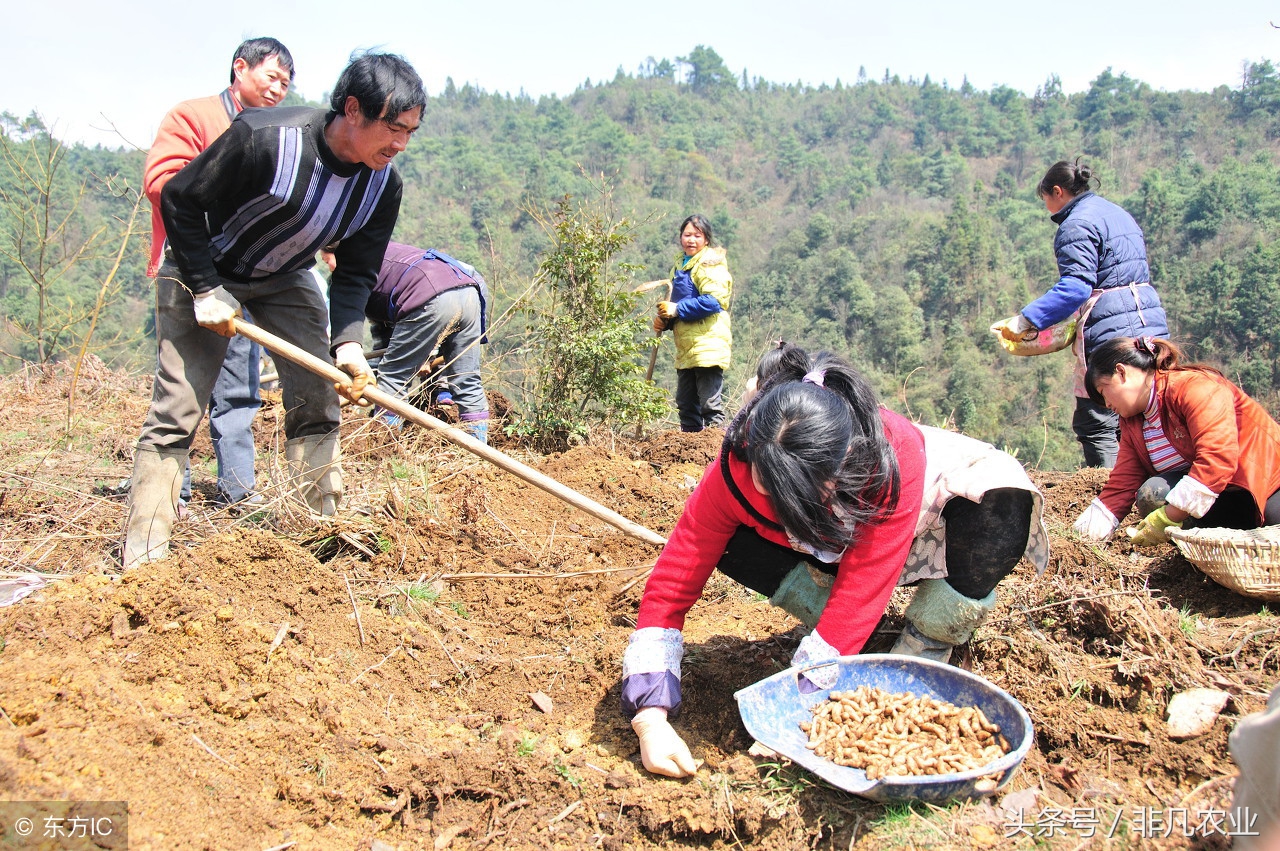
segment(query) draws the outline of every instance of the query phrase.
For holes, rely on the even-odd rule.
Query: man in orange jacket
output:
[[[217,95],[185,101],[172,108],[162,122],[144,166],[144,189],[152,205],[152,248],[147,273],[153,279],[159,271],[166,244],[166,232],[160,213],[160,192],[170,179],[228,129],[232,120],[242,109],[273,107],[282,104],[293,78],[294,64],[289,50],[275,38],[262,37],[246,40],[236,49],[231,66],[230,86]],[[260,406],[259,382],[261,353],[259,345],[239,335],[232,339],[209,402],[209,426],[218,467],[218,502],[229,505],[255,499],[255,443],[251,425]],[[181,495],[182,502],[190,498],[190,468],[185,472]]]

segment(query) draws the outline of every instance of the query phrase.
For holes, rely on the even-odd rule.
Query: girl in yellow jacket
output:
[[[670,300],[659,303],[654,323],[656,332],[671,328],[674,334],[676,350],[677,387],[675,396],[682,431],[693,432],[724,423],[722,400],[723,373],[730,363],[732,335],[728,309],[732,292],[732,277],[728,269],[724,249],[713,246],[712,226],[703,215],[694,214],[683,221],[678,240],[684,252],[673,268]]]

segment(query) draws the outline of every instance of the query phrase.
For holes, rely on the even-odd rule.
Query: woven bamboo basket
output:
[[[1243,595],[1267,601],[1280,601],[1280,524],[1249,530],[1239,530],[1218,528],[1170,529],[1169,536],[1186,559],[1219,584]]]

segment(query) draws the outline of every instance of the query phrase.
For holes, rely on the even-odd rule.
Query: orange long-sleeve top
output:
[[[1262,522],[1267,499],[1280,488],[1280,426],[1263,407],[1225,377],[1196,370],[1157,372],[1156,390],[1161,400],[1165,435],[1170,443],[1191,465],[1187,475],[1213,494],[1218,495],[1230,484],[1246,489],[1254,498],[1258,522]],[[1120,448],[1116,464],[1098,498],[1118,519],[1126,516],[1143,481],[1156,473],[1142,435],[1142,415],[1120,419]]]
[[[161,262],[166,233],[160,210],[161,192],[169,180],[230,127],[231,121],[243,108],[228,89],[217,95],[184,101],[169,111],[161,123],[145,162],[143,181],[144,191],[152,205],[152,244],[147,276],[155,278]]]

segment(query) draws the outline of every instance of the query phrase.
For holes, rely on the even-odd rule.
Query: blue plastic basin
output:
[[[1031,720],[1022,705],[1004,690],[977,675],[946,664],[907,656],[877,654],[844,657],[802,669],[790,668],[736,692],[742,721],[753,738],[840,789],[880,802],[915,800],[937,802],[961,798],[977,798],[997,792],[1009,782],[1034,742]],[[1009,742],[1012,751],[987,765],[970,771],[933,775],[868,779],[864,770],[840,765],[817,755],[805,746],[809,737],[798,725],[812,719],[811,707],[827,699],[831,691],[849,691],[865,685],[896,693],[907,692],[946,701],[960,707],[977,706]],[[839,665],[838,677],[833,687],[802,695],[797,680],[802,672],[824,668]],[[987,777],[997,777],[995,785],[978,783]]]

